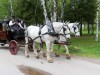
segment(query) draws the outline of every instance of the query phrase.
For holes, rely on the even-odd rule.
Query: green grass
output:
[[[72,51],[70,51],[72,55],[73,54],[73,55],[78,55],[78,56],[85,56],[85,57],[94,57],[94,58],[100,58],[100,41],[98,42],[95,41],[95,35],[87,35],[87,36],[81,36],[80,38],[74,38],[74,37],[71,40],[72,41],[72,44],[71,45],[75,47],[78,48],[76,49],[78,51],[72,50]],[[99,36],[100,36],[100,35]],[[78,50],[77,49],[78,49]]]
[[[100,58],[100,41],[98,42],[95,41],[95,35],[85,35],[83,36],[82,36],[78,38],[73,37],[71,38],[71,42],[72,42],[70,46],[68,46],[70,51],[71,55],[80,56],[89,57],[96,58]],[[63,53],[64,55],[65,51],[65,50],[63,46],[61,46],[60,51],[61,55]],[[55,45],[54,50],[57,50],[57,45],[56,47]],[[100,38],[100,35],[99,36]],[[59,51],[57,51],[57,52],[58,52]]]

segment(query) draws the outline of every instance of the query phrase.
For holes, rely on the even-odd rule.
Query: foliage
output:
[[[90,23],[94,22],[94,21],[96,14],[96,7],[97,9],[96,4],[96,0],[70,0],[72,1],[68,4],[67,5],[66,9],[67,7],[66,12],[68,14],[65,14],[65,19],[70,20],[71,22],[80,21],[78,22],[82,21],[85,22],[83,21]]]
[[[89,11],[85,11],[84,18],[84,20],[90,24],[93,24],[94,20],[96,16],[96,12],[97,8],[96,4],[96,0],[88,0],[84,3],[88,4],[84,6],[84,9]],[[92,7],[92,11],[91,9]],[[88,17],[87,18],[87,16],[88,16]]]
[[[32,24],[42,23],[43,21],[43,12],[40,0],[15,0],[15,3],[13,4],[17,4],[15,7],[14,12],[15,10],[15,15],[19,17],[25,19],[23,20],[27,21],[27,23]],[[17,12],[17,13],[16,14],[16,12]],[[42,14],[41,15],[41,13],[42,13]]]
[[[92,24],[94,21],[96,14],[96,8],[97,8],[96,4],[97,0],[66,0],[66,3],[64,15],[64,21],[69,20],[70,22],[81,21],[85,22],[90,23]],[[43,23],[44,20],[43,11],[41,4],[41,0],[12,0],[13,4],[14,15],[15,15],[20,18],[23,18],[27,23],[31,24],[35,24],[39,23],[39,24]],[[0,14],[0,18],[4,18],[3,14],[4,15],[8,15],[9,17],[10,13],[10,4],[9,0],[0,0],[0,10],[2,10],[2,12]],[[48,13],[49,18],[51,18],[52,17],[54,8],[53,7],[53,0],[44,0],[46,1],[46,5]],[[61,16],[61,12],[62,0],[57,0],[58,2],[57,1],[58,5],[58,14],[59,20]]]
[[[9,0],[0,0],[0,19],[4,19],[6,15],[8,18],[10,15],[10,4]]]
[[[100,58],[100,47],[99,49],[100,45],[100,40],[99,42],[95,42],[94,37],[95,39],[95,35],[87,35],[89,36],[85,35],[87,36],[82,36],[79,38],[75,38],[73,37],[71,41],[73,41],[71,45],[72,45],[78,48],[79,49],[81,50],[75,52],[73,51],[70,52],[74,55],[89,57]],[[100,38],[100,33],[99,36]]]

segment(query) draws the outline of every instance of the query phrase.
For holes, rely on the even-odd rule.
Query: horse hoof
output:
[[[56,57],[60,57],[60,55],[56,53],[55,54]]]
[[[53,60],[48,60],[49,63],[53,63]]]
[[[67,57],[68,60],[71,60],[71,57]]]
[[[43,57],[46,57],[46,53],[43,53]]]
[[[27,58],[29,58],[29,55],[24,56]]]
[[[69,60],[71,60],[71,56],[68,54],[67,53],[66,58]]]
[[[38,54],[41,50],[37,50]]]

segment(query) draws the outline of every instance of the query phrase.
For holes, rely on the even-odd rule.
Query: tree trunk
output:
[[[80,34],[82,37],[82,20],[80,23]]]
[[[91,33],[93,36],[94,32],[94,26],[95,25],[91,24],[91,28],[92,28]]]
[[[13,14],[13,9],[12,4],[12,0],[10,0],[10,5],[11,17]]]
[[[64,21],[64,9],[66,4],[66,0],[62,0],[62,4],[61,13],[61,21]]]
[[[88,22],[88,34],[90,34],[90,24]]]
[[[48,16],[47,17],[47,12],[45,4],[45,0],[41,0],[43,7],[44,12],[43,13],[45,18],[45,22],[47,20]]]
[[[53,0],[54,4],[54,11],[53,15],[54,17],[53,21],[56,22],[57,20],[57,1],[59,0]]]
[[[54,32],[52,24],[47,15],[46,5],[45,4],[45,0],[41,0],[43,7],[45,20],[46,24],[48,27],[48,32]]]
[[[52,12],[53,7],[52,0],[47,0],[47,5],[49,9],[48,10],[48,11],[50,15],[50,17],[49,17],[52,23],[53,21],[53,10]]]
[[[98,6],[96,13],[96,41],[99,41],[98,35],[99,29],[99,24],[98,20],[99,14],[99,8]],[[99,1],[100,0],[98,0],[98,1]]]

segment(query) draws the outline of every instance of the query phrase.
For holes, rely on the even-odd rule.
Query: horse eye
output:
[[[76,27],[74,27],[74,30],[76,30]]]
[[[63,30],[66,31],[66,29],[67,28],[63,27]]]

